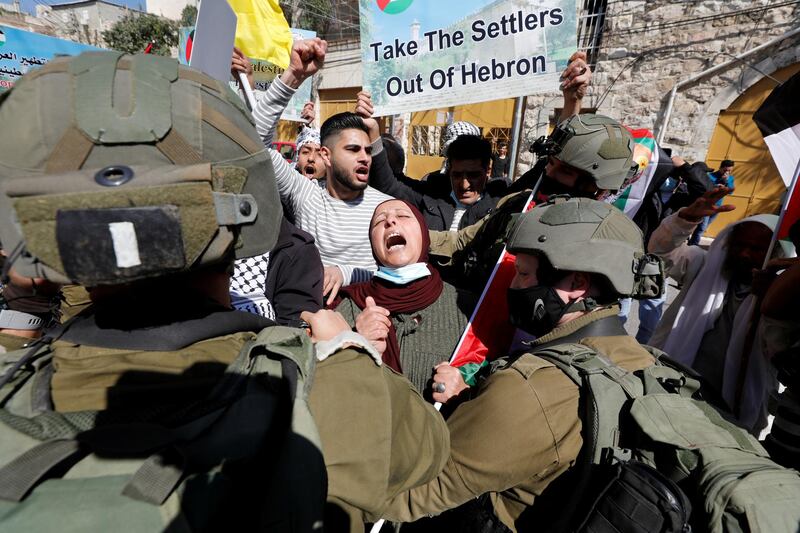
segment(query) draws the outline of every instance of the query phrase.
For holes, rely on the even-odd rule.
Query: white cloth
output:
[[[361,335],[353,331],[344,331],[335,337],[327,341],[320,341],[315,344],[315,353],[318,361],[323,361],[335,353],[344,348],[345,345],[353,345],[362,349],[371,357],[378,366],[382,366],[382,357],[371,343]]]
[[[650,240],[649,251],[665,259],[667,275],[684,285],[681,292],[664,315],[651,341],[653,345],[664,350],[670,357],[687,366],[693,366],[704,335],[714,326],[722,311],[730,280],[724,275],[723,268],[727,251],[727,241],[733,227],[744,222],[758,222],[774,231],[778,221],[776,215],[756,215],[729,225],[717,236],[707,252],[696,246],[690,246],[684,243],[696,225],[681,220],[676,212],[663,221]],[[739,421],[749,429],[755,429],[764,422],[767,396],[776,385],[769,369],[768,361],[761,355],[760,340],[756,338],[751,351],[742,398]],[[741,304],[734,319],[733,334],[727,346],[723,374],[723,397],[729,405],[734,406],[739,372],[745,341],[755,307],[755,299],[751,294]]]

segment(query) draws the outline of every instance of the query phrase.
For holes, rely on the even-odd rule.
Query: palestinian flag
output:
[[[510,324],[507,297],[507,291],[515,274],[515,256],[504,249],[486,285],[450,360],[451,365],[460,369],[462,376],[467,384],[474,385],[475,374],[491,359],[507,354],[514,336],[516,328]],[[531,209],[534,205],[532,193],[527,200],[523,212]]]
[[[638,166],[638,170],[629,183],[616,198],[611,198],[611,203],[632,219],[636,216],[645,199],[655,192],[656,185],[660,186],[662,180],[673,168],[671,160],[657,145],[653,133],[647,129],[629,129],[635,142],[633,160]]]
[[[788,80],[774,89],[755,113],[752,118],[759,128],[770,151],[771,155],[786,186],[789,191],[783,203],[777,235],[777,239],[787,239],[789,229],[800,217],[800,193],[797,186],[798,176],[800,172],[800,99],[800,73],[797,73]]]

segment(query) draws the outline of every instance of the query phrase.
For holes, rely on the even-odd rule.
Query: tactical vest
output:
[[[583,448],[574,472],[573,505],[560,511],[565,517],[579,517],[552,530],[582,531],[708,531],[714,533],[747,531],[796,532],[800,521],[800,475],[775,463],[755,438],[705,402],[699,394],[700,384],[695,374],[671,361],[660,351],[648,348],[656,359],[655,364],[637,372],[627,372],[602,354],[582,344],[561,344],[535,350],[533,359],[555,365],[580,387]]]
[[[122,414],[103,411],[55,412],[48,402],[53,352],[48,343],[38,343],[26,349],[0,354],[4,376],[10,377],[0,392],[0,530],[40,532],[133,531],[321,531],[327,481],[319,437],[306,402],[315,364],[313,348],[307,335],[297,329],[275,326],[263,329],[254,339],[246,343],[205,400],[163,417],[131,409]]]

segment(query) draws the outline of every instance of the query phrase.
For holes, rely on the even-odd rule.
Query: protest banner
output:
[[[435,2],[419,0],[360,0],[361,40],[364,88],[371,93],[377,116],[506,98],[558,90],[559,75],[576,49],[576,0],[453,0]]]
[[[189,65],[202,71],[215,79],[226,82],[230,79],[230,70],[231,58],[237,24],[237,17],[233,10],[226,2],[203,2],[199,9],[190,53],[187,58]]]
[[[288,67],[292,44],[292,35],[287,21],[277,0],[227,0],[237,17],[236,45],[247,57],[269,62],[283,69]]]
[[[12,88],[17,80],[31,69],[45,64],[54,57],[68,55],[77,55],[85,51],[103,49],[96,47],[0,25],[0,94]]]

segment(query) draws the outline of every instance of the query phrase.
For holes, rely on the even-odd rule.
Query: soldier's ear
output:
[[[584,291],[588,292],[591,286],[591,281],[592,279],[590,273],[580,272],[574,272],[572,275],[571,291]]]

